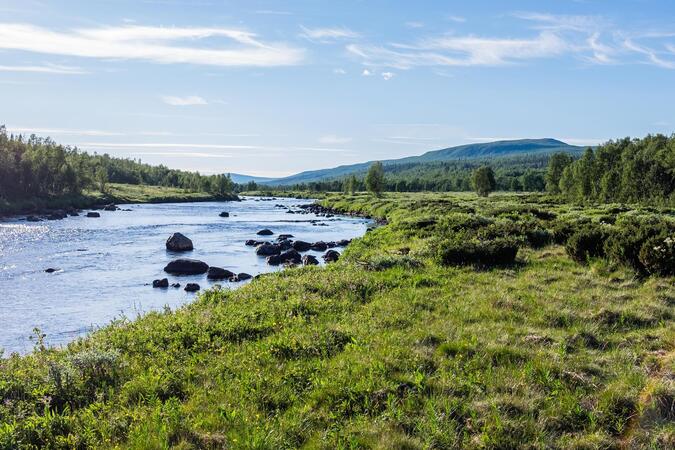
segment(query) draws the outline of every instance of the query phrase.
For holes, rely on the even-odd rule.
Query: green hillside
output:
[[[584,147],[570,145],[556,139],[523,139],[519,140],[500,141],[465,145],[427,152],[421,155],[381,161],[385,166],[402,165],[410,166],[434,162],[480,159],[530,154],[548,154],[556,152],[566,152],[580,154]],[[313,182],[342,177],[349,174],[362,172],[366,171],[373,161],[363,163],[348,165],[327,169],[308,171],[287,177],[264,182],[266,184],[282,186]]]

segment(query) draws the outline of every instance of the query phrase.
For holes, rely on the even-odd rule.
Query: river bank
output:
[[[556,239],[565,223],[604,223],[613,214],[618,221],[641,215],[648,221],[665,218],[643,208],[581,207],[540,203],[535,196],[496,195],[486,199],[467,194],[385,194],[382,198],[360,195],[329,195],[320,203],[331,210],[382,218],[387,223],[352,241],[338,261],[323,267],[299,267],[266,274],[237,290],[209,290],[181,309],[154,312],[134,321],[118,321],[63,350],[49,349],[38,339],[33,355],[4,359],[0,368],[0,416],[7,425],[0,429],[0,447],[54,446],[61,441],[78,447],[166,448],[509,448],[517,446],[562,448],[670,447],[672,443],[672,376],[675,284],[672,277],[637,277],[633,270],[597,258],[579,264]],[[486,260],[486,256],[515,257],[509,262]],[[516,254],[502,250],[515,244]],[[452,259],[459,255],[479,261]],[[478,232],[484,241],[469,238]]]
[[[78,195],[73,195],[54,198],[38,198],[9,202],[0,200],[0,217],[5,216],[33,214],[41,214],[48,215],[56,210],[83,209],[114,203],[168,203],[191,202],[222,201],[238,201],[238,196],[234,194],[223,197],[218,197],[208,193],[190,192],[182,189],[159,186],[120,184],[111,183],[107,187],[107,193],[88,191]]]

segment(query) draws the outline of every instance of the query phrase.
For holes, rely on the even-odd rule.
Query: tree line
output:
[[[170,169],[162,165],[153,166],[137,160],[112,157],[106,154],[100,155],[81,152],[77,148],[58,144],[50,138],[41,138],[33,135],[29,137],[9,135],[4,126],[0,126],[0,197],[9,201],[39,197],[55,197],[80,193],[86,189],[97,189],[105,192],[108,183],[117,183],[153,185],[182,188],[194,192],[206,192],[216,195],[224,195],[232,193],[236,187],[229,175],[201,175],[197,172],[192,172]]]

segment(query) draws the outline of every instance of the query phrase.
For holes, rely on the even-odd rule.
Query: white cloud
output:
[[[528,39],[512,39],[484,38],[472,36],[459,37],[451,36],[443,36],[427,39],[411,45],[395,44],[388,46],[361,45],[353,44],[347,47],[349,52],[363,59],[363,63],[369,65],[407,69],[417,66],[489,66],[502,65],[521,60],[550,57],[559,55],[569,50],[569,45],[561,38],[554,33],[542,32],[538,36]]]
[[[447,19],[453,22],[459,23],[463,23],[466,22],[466,18],[456,15],[450,15],[446,17],[448,18]]]
[[[395,76],[395,74],[391,72],[382,72],[381,74],[384,80],[387,81],[391,79]]]
[[[338,40],[352,40],[361,37],[360,33],[354,31],[344,27],[324,28],[308,28],[301,25],[302,32],[300,36],[310,40],[325,43],[329,43]]]
[[[347,73],[344,69],[340,68],[337,68],[333,70],[333,73],[340,75],[345,75]]]
[[[415,29],[424,28],[425,24],[423,22],[415,21],[408,21],[410,22],[406,22],[405,25],[408,28]]]
[[[105,148],[113,149],[136,148],[186,148],[209,149],[242,149],[246,150],[261,149],[265,147],[246,145],[234,145],[212,144],[182,143],[120,143],[98,142],[82,142],[75,145],[82,147],[106,149]]]
[[[43,66],[31,65],[12,66],[8,65],[0,65],[0,72],[11,72],[34,73],[65,74],[63,75],[76,75],[87,74],[88,72],[78,67],[65,66],[52,64],[41,65]]]
[[[319,137],[318,142],[322,144],[332,145],[348,143],[352,141],[352,138],[348,137],[341,137],[334,135],[326,135],[326,136]]]
[[[372,74],[372,72],[368,69],[364,69],[362,72],[362,76],[371,76]]]
[[[11,23],[0,24],[0,49],[25,51],[46,54],[105,59],[127,59],[169,64],[189,64],[219,66],[280,66],[298,64],[304,58],[304,50],[281,43],[268,43],[260,41],[256,34],[246,31],[222,28],[172,28],[137,26],[131,25],[82,29],[67,31],[56,31],[32,25]],[[217,46],[212,43],[201,46],[195,44],[206,38],[227,40],[230,44]]]
[[[169,105],[174,106],[186,106],[207,105],[208,103],[205,99],[199,96],[188,96],[184,97],[172,96],[163,96],[161,98],[163,102]]]

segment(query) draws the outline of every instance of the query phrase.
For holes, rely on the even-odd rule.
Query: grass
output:
[[[521,248],[515,264],[496,268],[439,266],[433,250],[440,232],[454,224],[462,214],[494,221],[500,217],[585,217],[595,221],[616,206],[584,207],[557,204],[542,196],[495,196],[484,200],[468,194],[388,194],[379,199],[362,195],[330,195],[322,201],[325,205],[389,220],[350,245],[339,262],[325,267],[296,268],[265,275],[236,291],[207,290],[197,301],[178,310],[151,313],[134,321],[121,320],[63,350],[51,349],[38,334],[35,353],[22,357],[11,355],[0,364],[0,448],[367,448],[668,448],[675,444],[674,398],[675,340],[675,279],[661,277],[637,278],[633,271],[597,259],[584,266],[571,260],[560,245]],[[622,213],[668,216],[669,212],[632,208]]]
[[[137,185],[109,183],[105,194],[98,191],[86,191],[81,194],[49,198],[37,198],[8,202],[0,199],[0,215],[18,214],[49,209],[64,209],[72,207],[82,209],[97,205],[112,203],[163,203],[209,201],[222,199],[211,194],[202,192],[191,192],[183,189],[159,186]]]

